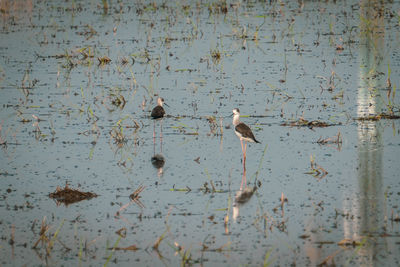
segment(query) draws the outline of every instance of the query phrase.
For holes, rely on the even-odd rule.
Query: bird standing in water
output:
[[[247,125],[242,122],[240,122],[240,112],[238,108],[234,108],[236,109],[233,109],[233,122],[235,134],[238,136],[241,142],[243,157],[244,164],[244,168],[245,168],[246,154],[246,150],[247,142],[250,142],[261,143],[255,139],[254,135],[251,130]],[[243,145],[243,139],[245,142],[244,148]]]
[[[151,115],[152,119],[157,120],[161,119],[160,128],[160,140],[162,145],[162,137],[163,139],[162,132],[162,118],[163,118],[165,114],[165,109],[164,111],[163,105],[164,103],[167,107],[168,105],[163,101],[165,100],[161,97],[158,97],[157,102],[157,106],[152,109]],[[155,129],[155,122],[154,120],[153,133],[153,142],[155,142],[155,136],[156,138]]]

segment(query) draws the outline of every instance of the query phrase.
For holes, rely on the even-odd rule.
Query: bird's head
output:
[[[165,105],[168,106],[165,102],[164,98],[160,97],[157,99],[157,103],[160,107],[161,106]]]

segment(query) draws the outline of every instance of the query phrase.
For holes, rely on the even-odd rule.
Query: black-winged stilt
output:
[[[260,143],[259,141],[255,139],[254,135],[249,127],[245,124],[241,122],[240,121],[240,112],[238,108],[234,108],[236,109],[233,109],[233,122],[235,134],[238,136],[241,142],[243,157],[244,162],[244,166],[245,166],[246,156],[246,148],[247,142],[251,142]],[[243,147],[243,139],[245,141],[244,150]]]
[[[158,97],[157,102],[157,106],[153,108],[152,112],[151,113],[151,117],[154,119],[158,119],[164,117],[165,113],[165,111],[163,107],[164,101],[165,100],[161,97]]]
[[[164,103],[167,107],[168,105],[163,101],[165,100],[161,97],[158,97],[157,102],[157,106],[152,109],[151,115],[152,119],[157,120],[163,118],[165,114],[165,109],[164,111],[163,105]],[[153,129],[153,140],[155,143],[155,122],[154,120]],[[160,127],[160,139],[162,139],[162,120],[161,120]]]

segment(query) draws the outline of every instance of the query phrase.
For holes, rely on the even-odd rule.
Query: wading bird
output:
[[[236,109],[233,109],[233,122],[235,134],[238,136],[241,142],[243,157],[243,164],[245,168],[246,154],[246,150],[247,142],[251,142],[260,143],[260,142],[256,140],[250,128],[245,124],[241,122],[240,121],[240,112],[238,108],[234,108]],[[244,148],[243,145],[243,139],[245,142]]]
[[[165,113],[165,111],[163,107],[164,102],[165,103],[163,98],[162,97],[158,97],[157,102],[157,106],[153,108],[152,112],[151,113],[151,117],[154,119],[158,119],[164,117]]]
[[[160,126],[160,134],[161,144],[162,142],[162,137],[163,139],[162,130],[162,118],[163,118],[165,114],[165,109],[164,111],[163,105],[164,103],[167,107],[168,105],[163,101],[165,100],[161,97],[158,97],[157,102],[157,106],[152,109],[151,115],[152,119],[157,120],[161,119]],[[154,120],[153,129],[153,141],[155,144],[155,136],[156,138],[155,129],[155,122]]]

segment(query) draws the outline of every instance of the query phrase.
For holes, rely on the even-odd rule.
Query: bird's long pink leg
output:
[[[161,125],[160,129],[161,127],[160,132],[160,144],[161,154],[162,152],[162,145],[163,141],[162,126],[162,119],[161,121]]]
[[[247,142],[248,141],[245,141],[244,152],[244,168],[245,170],[246,156]]]
[[[156,143],[155,142],[155,138],[153,135],[153,157],[155,154],[155,149]]]
[[[243,190],[243,185],[244,183],[244,187],[247,188],[246,173],[246,169],[244,169],[242,179],[240,190]]]
[[[161,118],[161,122],[159,123],[161,123],[160,130],[160,142],[162,143],[163,136],[162,129],[162,125],[163,121]]]
[[[153,142],[155,145],[155,140],[156,136],[155,131],[155,121],[153,121]]]
[[[240,139],[241,143],[242,153],[244,155],[243,145],[243,141],[244,140]]]

